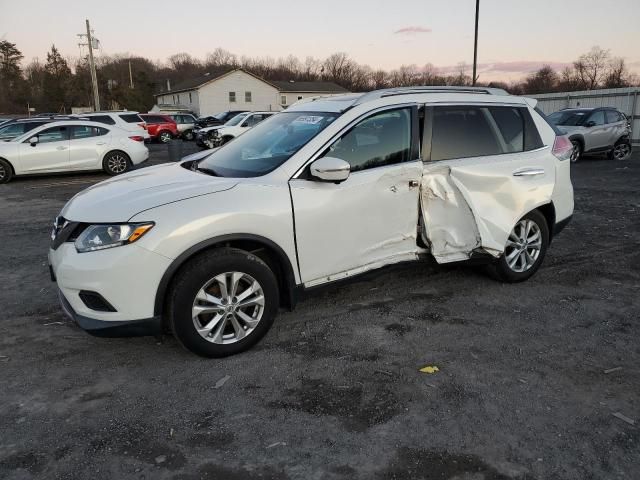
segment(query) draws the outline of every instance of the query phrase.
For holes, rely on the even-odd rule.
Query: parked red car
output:
[[[179,134],[176,122],[168,115],[154,114],[141,114],[140,117],[146,122],[147,130],[150,136],[151,140],[156,140],[162,143],[166,143],[175,137],[179,137]]]

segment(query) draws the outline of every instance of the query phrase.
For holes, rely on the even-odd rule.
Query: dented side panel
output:
[[[425,167],[422,183],[421,202],[426,234],[431,246],[431,252],[438,262],[442,263],[467,259],[473,251],[479,248],[497,257],[503,252],[508,236],[516,222],[529,211],[550,202],[555,181],[555,161],[547,147],[536,151],[490,157],[480,157],[439,162]],[[545,173],[533,176],[518,176],[519,171],[540,170]]]

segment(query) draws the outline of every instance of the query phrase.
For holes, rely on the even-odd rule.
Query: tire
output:
[[[630,142],[625,139],[621,139],[615,144],[613,149],[608,153],[608,158],[618,160],[627,160],[630,156],[632,152],[632,148]]]
[[[160,143],[168,143],[173,137],[173,135],[168,131],[162,131],[158,133],[157,138]]]
[[[183,137],[186,141],[193,141],[195,137],[195,136],[192,130],[187,130],[189,131],[184,132]]]
[[[504,254],[490,267],[489,272],[498,280],[507,283],[515,283],[525,281],[536,273],[543,261],[549,244],[549,227],[544,216],[539,211],[534,210],[523,217],[517,222],[508,238]],[[530,228],[526,244],[530,247],[523,249],[519,247],[525,238],[521,233],[526,233],[527,228]],[[533,258],[532,264],[528,262]],[[539,235],[536,239],[536,231]],[[518,255],[518,251],[523,252]]]
[[[571,140],[572,146],[573,144],[573,149],[571,153],[570,160],[573,164],[579,161],[582,156],[583,150],[582,144],[577,140]]]
[[[6,161],[0,158],[0,184],[8,183],[12,179],[13,175],[13,169],[11,165]]]
[[[188,261],[176,275],[169,293],[169,325],[176,338],[187,350],[204,357],[223,357],[239,353],[248,349],[258,342],[267,332],[273,323],[279,307],[279,297],[278,282],[272,270],[261,259],[246,251],[232,248],[222,248],[206,252]],[[227,293],[231,294],[234,282],[241,294],[234,296],[226,295],[222,283],[228,286]],[[244,307],[240,306],[243,295],[247,295],[243,302],[255,301]]]
[[[103,170],[109,175],[113,176],[121,174],[126,172],[131,169],[132,165],[130,158],[127,154],[121,151],[113,151],[106,154],[103,160]]]

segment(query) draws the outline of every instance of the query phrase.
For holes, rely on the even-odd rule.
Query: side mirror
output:
[[[596,125],[595,121],[589,121],[587,122],[586,122],[584,126],[587,128],[590,128]]]
[[[38,145],[39,139],[39,137],[38,136],[34,136],[29,139],[29,142],[32,147],[35,147],[37,143]]]
[[[322,157],[313,162],[310,167],[311,175],[316,178],[323,181],[339,183],[346,180],[350,174],[350,164],[347,162],[341,159],[333,157]]]

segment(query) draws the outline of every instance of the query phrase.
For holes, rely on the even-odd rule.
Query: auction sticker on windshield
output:
[[[317,124],[321,122],[325,117],[321,116],[306,115],[304,116],[300,116],[295,119],[294,122],[300,123],[311,124]]]

